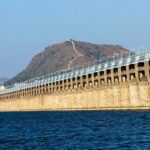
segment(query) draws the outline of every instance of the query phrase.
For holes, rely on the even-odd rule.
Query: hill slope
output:
[[[80,66],[85,63],[90,63],[94,61],[96,62],[102,58],[100,57],[112,56],[116,56],[121,55],[121,53],[124,55],[128,55],[129,50],[126,49],[120,46],[112,45],[101,45],[88,43],[86,42],[74,41],[70,40],[72,41],[67,41],[63,43],[53,45],[48,47],[41,53],[40,53],[34,57],[33,58],[25,70],[24,70],[16,76],[7,82],[5,83],[8,84],[12,84],[18,82],[20,82],[37,77],[38,76],[44,75],[58,71],[58,70],[67,69],[73,68],[77,66]]]

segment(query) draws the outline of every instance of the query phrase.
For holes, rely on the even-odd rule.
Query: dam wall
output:
[[[0,111],[37,111],[56,110],[99,110],[120,109],[150,109],[150,85],[146,82],[140,82],[138,83],[134,82],[130,84],[125,83],[120,85],[109,85],[105,86],[105,85],[100,88],[89,89],[81,90],[73,92],[67,92],[57,93],[50,95],[31,96],[29,97],[10,99],[5,99],[0,101]]]
[[[23,83],[21,83],[16,86],[11,86],[0,92],[0,111],[22,111],[33,110],[31,111],[40,110],[76,110],[97,109],[101,110],[116,109],[150,109],[150,52],[121,59],[116,61],[112,61],[103,63],[93,66],[70,71],[39,78]]]

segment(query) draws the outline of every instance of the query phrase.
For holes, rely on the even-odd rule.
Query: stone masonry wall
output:
[[[113,85],[104,85],[100,87],[91,89],[86,89],[73,92],[67,92],[57,93],[50,95],[33,96],[23,98],[9,99],[0,100],[0,111],[29,111],[29,110],[33,111],[40,110],[40,111],[44,110],[79,110],[90,109],[94,110],[96,109],[100,110],[115,109],[150,109],[150,85],[146,82],[131,82],[130,84],[126,83]]]

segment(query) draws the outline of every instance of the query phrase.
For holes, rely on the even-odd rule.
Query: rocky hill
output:
[[[104,45],[95,44],[84,42],[69,40],[71,41],[66,41],[63,43],[52,45],[46,48],[45,49],[42,53],[37,54],[31,61],[27,67],[27,68],[10,80],[5,83],[8,84],[6,85],[11,84],[18,82],[26,81],[26,80],[34,78],[38,76],[44,75],[55,72],[59,70],[75,68],[77,66],[81,66],[81,65],[90,63],[95,62],[99,62],[102,58],[116,56],[114,57],[119,57],[120,55],[124,56],[129,54],[129,50],[122,47],[118,45],[108,45],[104,44]]]

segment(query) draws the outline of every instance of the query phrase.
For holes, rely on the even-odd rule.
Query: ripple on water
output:
[[[150,149],[150,112],[146,111],[84,111],[82,112],[32,112],[4,113],[0,113],[0,149],[5,149],[9,150],[16,149],[63,149],[121,149],[125,150],[134,149]]]

